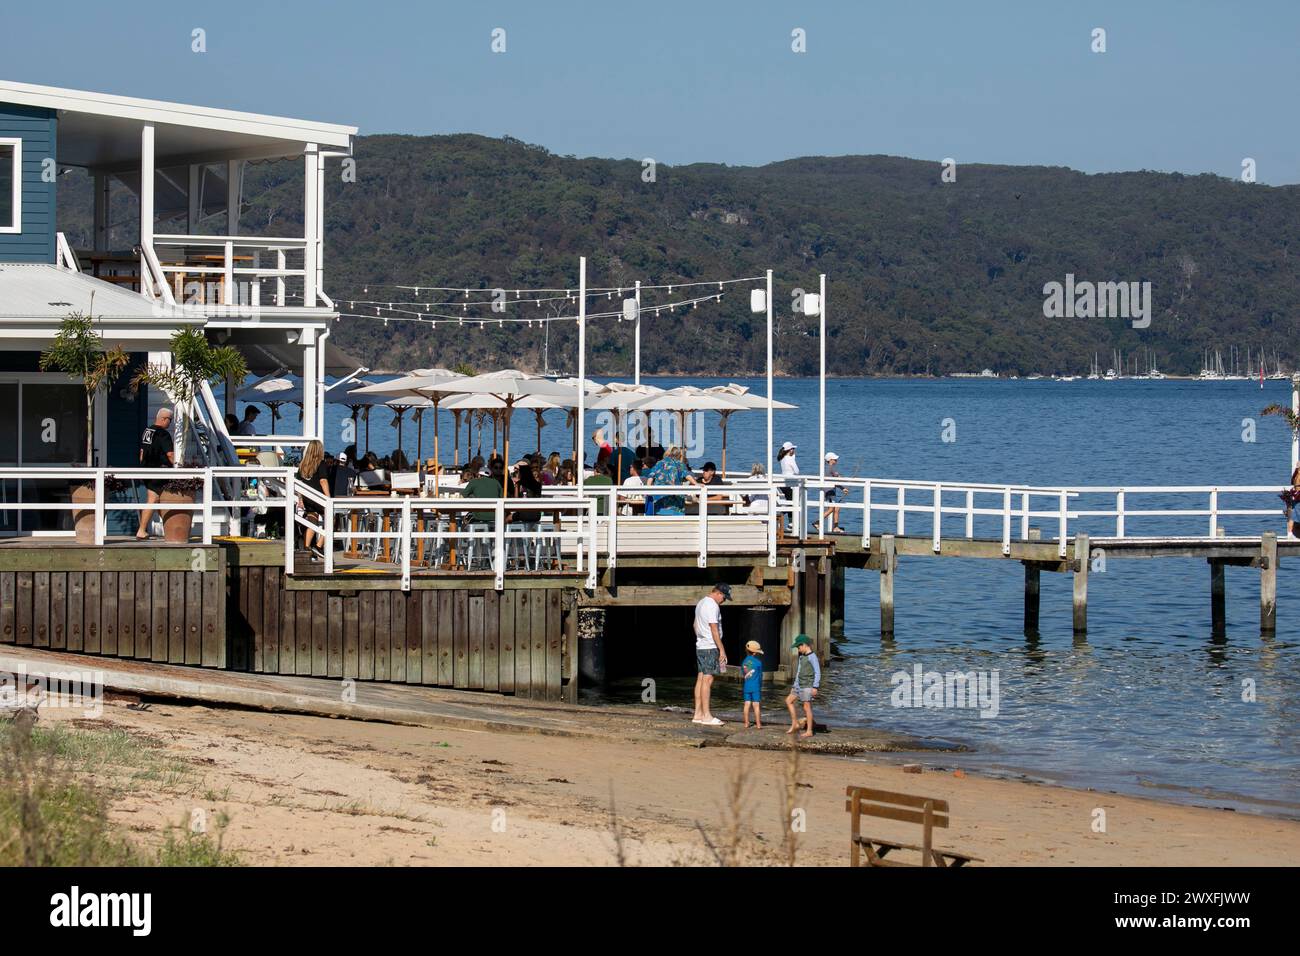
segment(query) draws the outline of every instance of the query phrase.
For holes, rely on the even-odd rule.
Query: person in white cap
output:
[[[797,446],[788,440],[782,444],[777,456],[777,464],[783,477],[800,475],[795,453]],[[780,490],[783,496],[789,501],[793,499],[793,488],[787,485],[783,485]]]
[[[844,529],[840,525],[840,507],[838,503],[838,494],[842,490],[840,486],[833,486],[825,491],[824,500],[827,504],[822,515],[822,522],[823,528],[830,518],[832,533],[843,533]],[[829,478],[836,478],[841,477],[837,469],[838,455],[832,451],[825,454],[825,475]]]

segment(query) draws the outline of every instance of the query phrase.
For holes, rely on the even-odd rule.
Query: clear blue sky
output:
[[[964,162],[1064,165],[1090,172],[1144,169],[1239,176],[1243,157],[1255,158],[1262,183],[1300,183],[1300,131],[1295,100],[1300,80],[1300,2],[1138,2],[951,2],[652,0],[641,2],[438,2],[434,0],[329,0],[199,4],[137,0],[124,4],[72,0],[36,5],[7,1],[0,22],[0,77],[16,80],[356,124],[364,132],[465,132],[514,136],[563,154],[754,164],[801,155],[879,153]],[[1107,53],[1090,52],[1092,28],[1107,30]],[[193,28],[206,29],[208,53],[190,52]],[[807,53],[791,52],[791,29],[807,30]],[[506,29],[506,53],[492,54],[490,32]]]

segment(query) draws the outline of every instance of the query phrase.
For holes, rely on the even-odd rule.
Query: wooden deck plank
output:
[[[50,573],[50,649],[66,649],[67,634],[66,630],[67,610],[67,571],[56,571]]]
[[[484,592],[483,674],[483,689],[497,692],[500,680],[499,667],[500,594],[492,588]]]
[[[118,656],[132,659],[135,655],[135,572],[121,570],[118,574]]]
[[[327,626],[328,596],[323,592],[312,592],[310,606],[311,632],[311,675],[321,677],[328,676]]]
[[[116,657],[118,644],[118,626],[117,613],[118,593],[117,584],[118,572],[106,571],[101,573],[100,592],[101,611],[100,616],[100,653]]]
[[[184,663],[185,611],[185,571],[168,571],[167,575],[168,579],[168,614],[169,626],[167,659],[169,663]]]
[[[422,603],[421,634],[421,683],[425,685],[436,685],[438,681],[438,598],[436,593],[432,591],[419,592]]]
[[[391,611],[391,594],[387,590],[375,593],[374,628],[374,679],[384,681],[389,680]]]
[[[100,618],[102,607],[100,598],[102,578],[101,571],[87,571],[84,575],[83,649],[87,653],[97,654],[100,650]]]
[[[406,594],[406,656],[405,681],[409,684],[418,684],[422,682],[422,634],[423,596],[415,592]]]
[[[36,647],[48,647],[50,640],[50,606],[49,581],[50,571],[38,571],[33,574],[32,599],[33,603],[32,620],[32,645]]]
[[[200,666],[202,661],[202,627],[203,607],[202,572],[188,571],[183,573],[185,580],[185,618],[184,663],[194,666]]]
[[[545,592],[546,607],[545,664],[546,698],[559,701],[561,695],[563,635],[561,619],[561,592],[552,589]]]
[[[151,660],[155,662],[166,662],[169,655],[169,640],[170,618],[169,606],[170,596],[169,572],[153,572],[151,580],[151,620],[150,653]],[[93,572],[87,572],[85,576],[87,584],[87,615],[89,612],[89,582]]]
[[[295,597],[295,628],[297,645],[295,656],[295,674],[307,676],[312,674],[312,644],[313,640],[312,627],[311,592],[296,592]]]
[[[344,677],[343,654],[344,640],[343,599],[339,594],[329,594],[327,601],[326,611],[327,631],[327,677],[340,678]]]
[[[514,688],[517,695],[524,697],[531,696],[532,682],[531,671],[532,635],[532,611],[531,607],[533,590],[521,590],[516,593],[515,657],[515,673]]]
[[[84,588],[85,572],[70,570],[67,574],[67,650],[77,652],[84,648]],[[12,575],[0,574],[0,584]]]
[[[217,565],[202,575],[201,662],[202,666],[215,668],[224,666],[226,604],[224,582],[224,559],[220,554],[212,559]]]
[[[468,618],[468,686],[473,689],[484,689],[484,631],[485,597],[483,591],[470,593],[467,600]]]
[[[243,668],[250,668],[256,672],[268,671],[263,634],[264,594],[266,568],[258,566],[246,568],[245,586],[247,590],[244,611],[247,628],[245,632],[248,636],[243,655]]]
[[[18,572],[8,571],[0,571],[0,643],[16,644],[17,640],[16,601],[16,581]]]
[[[501,592],[499,606],[499,647],[498,690],[503,693],[513,693],[515,686],[515,647],[517,591],[508,590]]]
[[[535,699],[544,699],[546,695],[546,683],[547,613],[546,590],[533,590],[530,599],[531,621],[530,639],[531,653],[530,671],[531,697]]]
[[[437,686],[449,687],[453,685],[454,671],[454,592],[440,590],[437,594],[438,608],[438,629],[437,638],[438,654],[437,677],[436,682]]]
[[[135,571],[136,626],[134,654],[135,659],[149,660],[151,653],[153,628],[152,623],[152,598],[153,592],[152,579],[155,573],[147,571]]]
[[[287,675],[296,674],[297,630],[296,593],[285,590],[281,596],[280,652],[277,673]],[[281,580],[285,581],[285,576],[281,575]]]
[[[359,662],[359,679],[371,681],[374,677],[374,640],[375,592],[362,590],[358,595],[358,615],[360,635],[359,640],[360,655]]]
[[[283,593],[282,584],[283,575],[280,569],[268,567],[263,569],[262,592],[260,656],[263,670],[269,673],[276,673],[280,654],[280,619],[279,604]]]
[[[468,647],[469,638],[468,607],[468,595],[465,590],[453,592],[453,663],[452,686],[459,688],[466,688],[470,687],[469,676]]]
[[[390,595],[389,665],[389,680],[400,683],[405,682],[406,658],[406,617],[408,593],[397,591]]]
[[[359,615],[360,596],[353,593],[344,597],[342,609],[343,619],[343,678],[348,679],[355,679],[359,677],[360,650]]]

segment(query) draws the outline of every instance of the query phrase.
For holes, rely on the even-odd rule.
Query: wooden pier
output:
[[[1257,537],[1153,538],[1092,538],[1081,532],[1068,542],[1067,556],[1061,558],[1059,542],[1043,540],[1039,529],[1030,529],[1027,540],[1013,540],[1007,548],[1001,540],[947,538],[936,548],[931,536],[873,535],[866,547],[860,535],[828,535],[825,540],[833,543],[833,561],[835,568],[858,568],[880,572],[880,634],[887,636],[894,634],[894,589],[900,558],[956,558],[1019,562],[1024,568],[1024,630],[1027,635],[1037,635],[1040,622],[1040,581],[1042,572],[1071,574],[1073,587],[1072,626],[1075,634],[1086,634],[1088,615],[1088,580],[1093,561],[1193,558],[1206,560],[1210,569],[1211,626],[1214,634],[1223,634],[1226,626],[1225,570],[1228,566],[1258,568],[1260,576],[1260,633],[1272,633],[1276,628],[1277,574],[1279,560],[1284,556],[1300,557],[1300,539],[1279,539],[1275,532],[1265,532]]]
[[[771,659],[788,665],[792,637],[804,632],[816,637],[818,653],[827,658],[831,633],[830,542],[810,543],[797,570],[793,544],[782,545],[777,567],[768,566],[767,555],[718,554],[702,569],[694,552],[621,558],[616,568],[601,564],[596,589],[587,588],[586,571],[507,571],[498,590],[492,572],[428,571],[411,574],[404,589],[400,571],[359,563],[327,572],[301,555],[286,575],[281,542],[218,538],[208,545],[110,540],[98,548],[55,538],[0,541],[0,643],[233,671],[386,682],[484,691],[543,699],[576,698],[580,679],[603,680],[607,644],[650,637],[623,625],[621,615],[652,612],[677,625],[687,657],[693,644],[688,635],[694,604],[719,580],[733,585],[726,634],[738,661],[743,637],[761,636]],[[653,642],[663,652],[667,638]],[[658,660],[674,661],[671,650]]]

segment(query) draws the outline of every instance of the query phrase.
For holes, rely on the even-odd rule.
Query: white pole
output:
[[[314,307],[317,303],[317,258],[318,248],[316,232],[319,222],[316,212],[319,194],[318,185],[317,144],[308,143],[304,152],[304,258],[303,303],[304,307]]]
[[[155,140],[155,128],[151,125],[142,126],[141,138],[140,220],[140,242],[142,247],[152,246],[154,230]]]
[[[819,293],[819,478],[825,479],[825,456],[826,452],[825,431],[825,419],[826,405],[825,392],[826,356],[826,275],[821,273]]]
[[[641,318],[640,314],[641,300],[641,281],[637,279],[636,284],[635,297],[637,314],[635,322],[634,355],[634,385],[640,385],[641,367]]]
[[[586,257],[582,256],[580,262],[578,333],[577,412],[578,448],[576,465],[577,469],[577,492],[580,497],[583,493],[583,465],[585,457],[585,331],[586,305]]]
[[[766,272],[766,295],[767,317],[766,338],[767,412],[767,473],[770,478],[773,474],[773,329],[773,271],[769,268]]]

